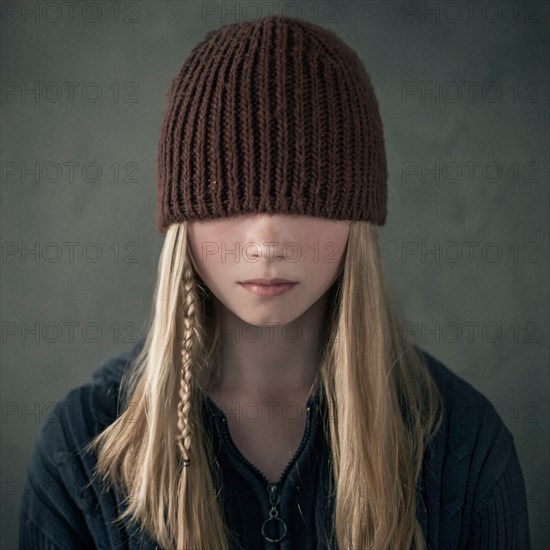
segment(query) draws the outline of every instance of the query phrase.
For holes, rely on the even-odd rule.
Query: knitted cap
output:
[[[358,55],[333,32],[305,20],[272,14],[256,20],[228,24],[208,33],[193,49],[172,81],[165,110],[158,151],[157,182],[157,226],[163,236],[171,223],[263,212],[308,215],[339,220],[367,220],[383,226],[386,217],[387,171],[382,125],[377,100],[369,77]]]

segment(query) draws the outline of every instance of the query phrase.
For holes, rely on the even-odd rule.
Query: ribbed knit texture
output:
[[[228,24],[209,32],[193,49],[170,85],[159,142],[157,174],[157,226],[163,236],[171,223],[262,212],[305,215],[344,220],[367,220],[380,225],[386,223],[387,171],[382,124],[377,100],[368,74],[359,56],[332,31],[301,19],[272,15],[257,20]]]
[[[488,399],[430,355],[422,351],[432,375],[443,395],[448,417],[425,456],[418,486],[416,515],[430,550],[531,550],[525,483],[512,435]],[[92,383],[71,390],[49,414],[39,433],[29,464],[20,510],[19,550],[94,549],[160,550],[156,543],[136,527],[115,524],[119,503],[113,490],[102,494],[99,480],[92,478],[96,464],[95,457],[83,451],[83,446],[121,414],[119,398],[120,381],[127,366],[144,346],[143,338],[131,352],[108,359],[94,372]],[[304,435],[302,451],[281,486],[280,515],[289,527],[289,534],[281,543],[281,550],[327,550],[336,548],[325,540],[334,504],[328,496],[330,486],[327,466],[326,441],[321,435],[319,416],[314,414],[311,432]],[[213,417],[205,417],[205,428],[214,428],[214,443],[223,477],[223,486],[219,498],[224,507],[228,526],[239,540],[249,540],[245,548],[272,550],[261,534],[260,529],[269,508],[267,491],[254,469],[228,440],[220,410]]]

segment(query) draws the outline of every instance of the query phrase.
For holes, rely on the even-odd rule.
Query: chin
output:
[[[272,312],[264,314],[260,314],[257,312],[246,312],[239,316],[243,322],[257,327],[265,328],[270,326],[277,327],[283,326],[293,322],[299,317],[300,312],[290,312],[288,310],[281,312]],[[253,334],[249,336],[253,339]]]

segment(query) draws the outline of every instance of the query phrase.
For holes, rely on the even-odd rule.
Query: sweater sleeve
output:
[[[22,513],[20,515],[19,532],[19,547],[21,550],[26,549],[53,550],[62,550],[57,546],[44,534],[38,528],[30,519],[26,514]]]
[[[467,547],[471,550],[531,550],[527,502],[524,479],[515,447],[513,444],[512,449],[504,471],[474,512],[473,521],[470,530]]]
[[[71,447],[67,417],[79,418],[71,412],[77,403],[69,398],[58,403],[40,430],[32,452],[21,502],[19,517],[19,550],[41,550],[76,549],[83,550],[95,547],[82,510],[83,500],[80,484],[76,482],[72,473],[74,465],[78,458]],[[78,393],[73,392],[71,397],[76,398]]]

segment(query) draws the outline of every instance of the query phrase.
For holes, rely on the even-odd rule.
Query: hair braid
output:
[[[186,263],[183,273],[183,295],[184,299],[183,316],[184,327],[181,354],[180,381],[178,411],[178,429],[177,442],[182,454],[184,467],[189,467],[190,463],[191,433],[189,422],[189,415],[191,396],[191,353],[193,346],[193,334],[194,330],[196,309],[195,304],[196,295],[195,290],[195,284],[191,266]]]

